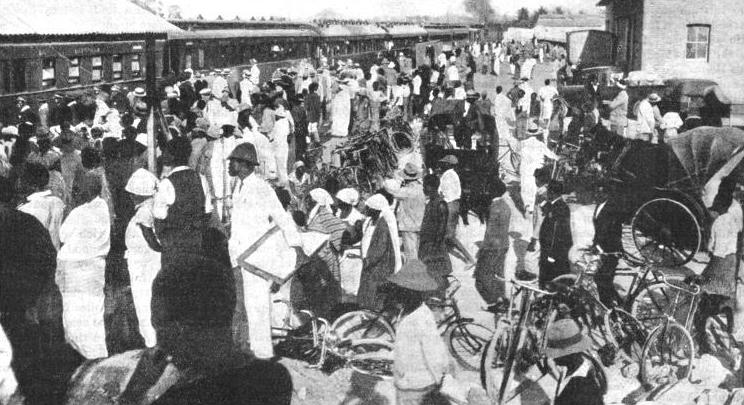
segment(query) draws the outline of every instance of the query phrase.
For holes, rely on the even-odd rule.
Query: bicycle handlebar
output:
[[[543,290],[532,285],[515,279],[507,280],[506,278],[498,276],[499,275],[494,275],[495,278],[505,282],[508,282],[520,289],[530,290],[539,294],[546,295],[554,295],[557,293]]]
[[[656,273],[660,276],[662,282],[667,285],[667,286],[676,290],[684,292],[695,296],[700,294],[702,290],[700,286],[694,283],[690,285],[690,289],[683,287],[674,285],[669,282],[666,277],[664,273],[660,271]]]

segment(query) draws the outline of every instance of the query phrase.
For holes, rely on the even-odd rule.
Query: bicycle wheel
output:
[[[512,333],[511,327],[505,323],[501,323],[497,328],[493,335],[492,339],[487,343],[482,353],[480,367],[480,372],[481,384],[486,391],[491,401],[495,403],[498,399],[498,395],[502,380],[510,377],[510,372],[505,369],[505,365],[508,357]]]
[[[354,340],[367,339],[374,339],[392,342],[394,341],[395,333],[393,328],[387,320],[380,314],[367,310],[357,310],[344,314],[334,321],[330,328],[330,332],[327,338],[330,351],[339,356],[345,357],[356,352],[352,349]]]
[[[688,331],[678,323],[671,321],[669,323],[660,325],[652,332],[643,349],[640,367],[641,377],[641,382],[645,385],[652,387],[671,384],[689,378],[692,369],[695,352],[694,342]]]
[[[647,330],[651,330],[661,323],[665,314],[669,314],[678,322],[684,325],[692,302],[692,296],[683,292],[670,287],[662,282],[647,285],[636,294],[631,303],[630,312],[632,316],[642,323]],[[669,280],[670,283],[681,286],[685,286],[684,282],[677,280]]]
[[[624,310],[619,308],[613,308],[606,312],[604,320],[606,332],[606,339],[624,354],[628,356],[629,360],[636,362],[641,359],[643,348],[647,338],[647,333],[640,321]]]
[[[445,336],[450,352],[453,356],[466,370],[477,371],[479,366],[483,351],[493,335],[493,330],[474,322],[460,322],[449,325],[445,332]]]

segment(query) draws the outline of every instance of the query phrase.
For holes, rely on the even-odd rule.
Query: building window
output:
[[[70,66],[68,72],[68,84],[76,84],[80,83],[80,62],[79,58],[70,58],[69,60]]]
[[[122,79],[122,56],[120,55],[112,55],[112,79],[119,80],[117,79]]]
[[[686,57],[688,59],[692,59],[709,60],[710,31],[711,27],[708,25],[687,25],[687,32]]]
[[[55,58],[46,58],[42,60],[42,88],[51,88],[56,86],[55,64],[56,62]]]
[[[102,67],[102,56],[95,56],[91,58],[91,81],[96,82],[101,81],[103,77],[102,72],[103,72]]]
[[[140,55],[138,54],[133,54],[131,57],[131,73],[132,77],[140,77],[141,73],[140,59]]]

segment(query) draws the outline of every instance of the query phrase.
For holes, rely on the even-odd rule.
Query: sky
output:
[[[322,10],[330,9],[347,18],[398,17],[417,15],[441,16],[447,14],[464,14],[461,0],[163,0],[163,4],[177,4],[181,7],[184,17],[194,17],[200,13],[208,19],[221,15],[228,20],[237,15],[247,20],[252,16],[282,16],[292,19],[311,19]],[[519,8],[526,7],[533,10],[543,6],[549,9],[559,5],[567,10],[592,12],[602,10],[595,7],[598,0],[485,0],[490,2],[499,14],[515,14]]]

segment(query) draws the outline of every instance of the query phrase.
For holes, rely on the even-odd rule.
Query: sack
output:
[[[439,392],[454,404],[468,404],[468,395],[470,390],[470,386],[458,380],[450,374],[445,374]]]

